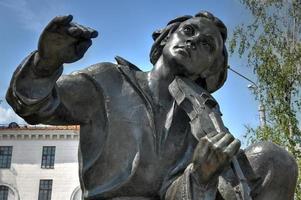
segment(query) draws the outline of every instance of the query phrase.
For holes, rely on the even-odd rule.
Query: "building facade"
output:
[[[38,127],[26,126],[20,127],[16,124],[10,124],[10,126],[4,126],[0,127],[0,200],[81,200],[81,191],[79,186],[78,169],[78,161],[77,157],[79,136],[79,127],[75,126],[52,126]]]

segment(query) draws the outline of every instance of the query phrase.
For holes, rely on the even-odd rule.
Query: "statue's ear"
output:
[[[210,72],[207,72],[206,76],[204,79],[206,83],[206,88],[208,92],[212,93],[222,87],[225,82],[227,78],[227,65],[225,65],[225,58],[221,59],[217,59],[216,61],[210,69],[211,69]]]
[[[204,71],[202,72],[201,77],[201,78],[206,79],[207,77],[215,75],[219,70],[220,69],[218,69],[221,65],[222,67],[223,59],[215,59],[211,67],[210,67]]]

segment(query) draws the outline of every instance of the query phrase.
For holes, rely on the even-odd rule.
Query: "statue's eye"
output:
[[[186,35],[191,36],[193,36],[195,33],[195,31],[193,27],[189,25],[187,25],[183,27],[183,31]]]
[[[215,47],[212,41],[208,40],[210,39],[203,38],[200,42],[202,46],[203,46],[211,52],[214,51]]]

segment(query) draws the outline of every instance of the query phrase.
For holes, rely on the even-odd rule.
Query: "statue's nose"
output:
[[[196,47],[195,43],[191,40],[187,40],[185,43],[186,46],[191,49],[195,50],[196,48]]]

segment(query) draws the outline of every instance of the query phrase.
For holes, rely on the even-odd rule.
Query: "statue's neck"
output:
[[[147,85],[152,97],[158,101],[165,102],[170,102],[172,99],[171,95],[169,94],[168,87],[173,80],[174,80],[175,76],[173,72],[171,67],[167,65],[161,60],[159,59],[151,71],[147,72],[146,77],[147,81]]]

